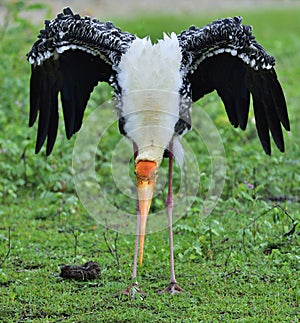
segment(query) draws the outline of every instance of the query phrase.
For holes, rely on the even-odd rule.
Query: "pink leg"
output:
[[[133,280],[136,279],[137,275],[137,263],[138,257],[139,239],[139,234],[140,220],[139,207],[138,198],[136,194],[136,207],[137,217],[136,236],[135,242],[134,257],[133,267],[132,278]],[[134,155],[134,160],[136,159],[137,155],[137,147],[135,143],[133,143]]]
[[[174,252],[173,239],[172,222],[173,200],[172,179],[173,157],[173,141],[171,141],[169,147],[169,167],[168,190],[168,194],[166,202],[166,204],[168,215],[169,236],[170,250],[170,282],[169,286],[160,292],[158,293],[170,292],[168,293],[172,294],[180,292],[186,292],[180,287],[179,287],[176,281],[175,275],[174,262]]]
[[[140,222],[139,205],[137,195],[136,197],[136,206],[137,218],[136,235],[134,253],[133,269],[132,274],[132,284],[129,285],[125,290],[121,291],[121,294],[125,294],[131,298],[133,298],[135,293],[137,293],[143,296],[147,295],[139,288],[139,285],[137,281],[137,262],[138,258],[139,240],[139,232]],[[136,159],[137,155],[137,147],[135,143],[133,143],[134,155],[134,160]]]

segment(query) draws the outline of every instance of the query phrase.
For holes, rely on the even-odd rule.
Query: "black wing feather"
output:
[[[271,91],[270,91],[272,96],[276,111],[279,119],[282,124],[287,131],[290,131],[290,126],[286,103],[284,94],[281,86],[277,78],[277,76],[275,71],[273,68],[268,75],[269,79],[269,84]]]
[[[265,113],[263,118],[267,120],[266,129],[269,129],[271,133],[275,143],[280,151],[284,152],[284,141],[279,117],[276,112],[276,102],[274,102],[272,94],[271,94],[274,90],[272,86],[274,82],[271,82],[271,74],[268,72],[261,72],[259,73],[252,73],[252,81],[250,85],[252,94],[255,99],[255,104],[259,103],[259,109],[262,109],[261,114]],[[261,121],[256,117],[256,123]]]
[[[245,79],[247,85],[251,92],[253,99],[253,105],[254,113],[258,135],[262,145],[267,155],[271,155],[271,146],[270,141],[269,128],[265,109],[265,105],[262,99],[260,86],[255,78],[255,74],[248,72]]]
[[[232,94],[235,98],[235,112],[237,116],[239,125],[242,130],[246,129],[248,119],[250,102],[250,92],[246,85],[242,80],[244,79],[245,75],[245,68],[239,64],[240,65],[236,68],[232,67]]]
[[[36,148],[36,152],[38,152],[41,148],[47,136],[49,127],[49,122],[51,114],[51,100],[50,89],[48,79],[46,73],[43,72],[43,82],[40,89],[41,90],[40,107],[38,128],[37,137]]]
[[[46,155],[51,153],[57,135],[58,119],[58,96],[60,91],[62,104],[66,134],[68,140],[80,129],[82,122],[85,109],[91,93],[99,81],[108,81],[110,76],[113,72],[112,67],[104,62],[100,58],[96,59],[93,55],[77,50],[71,50],[64,53],[55,61],[52,57],[40,66],[33,67],[33,71],[31,79],[30,104],[31,105],[29,126],[33,126],[39,111],[39,122],[36,149],[37,154],[48,136]]]
[[[91,93],[98,82],[109,82],[111,76],[115,73],[113,67],[117,65],[122,55],[128,48],[136,36],[123,32],[111,23],[104,23],[88,17],[82,18],[78,15],[74,15],[70,9],[66,8],[55,20],[45,22],[45,30],[41,31],[38,40],[27,55],[29,61],[32,65],[32,71],[30,83],[30,108],[29,125],[32,126],[35,122],[39,113],[38,129],[36,147],[37,154],[47,138],[46,155],[50,154],[56,139],[58,124],[58,95],[61,95],[66,135],[68,139],[81,128],[85,108]]]
[[[50,119],[49,121],[51,126],[48,130],[47,142],[46,151],[46,155],[50,155],[50,153],[51,153],[57,136],[58,126],[59,117],[58,112],[58,97],[56,96],[52,102],[52,107]],[[37,153],[40,149],[40,148],[35,152]]]
[[[216,90],[223,102],[229,119],[233,126],[246,129],[250,103],[250,93],[252,93],[255,118],[258,135],[264,149],[267,154],[271,153],[270,137],[269,132],[271,133],[275,143],[280,151],[284,152],[284,140],[281,125],[289,132],[290,128],[286,103],[284,94],[274,69],[275,59],[267,53],[261,45],[257,43],[251,32],[252,28],[241,24],[242,19],[238,17],[217,20],[203,28],[193,27],[177,36],[182,50],[182,68],[191,84],[191,96],[193,101],[197,101],[206,94]]]
[[[223,102],[229,119],[234,128],[239,126],[244,130],[246,127],[248,117],[250,98],[250,94],[248,89],[243,81],[246,70],[244,66],[239,62],[238,58],[232,56],[228,54],[224,54],[208,58],[200,64],[196,70],[188,75],[188,78],[191,83],[192,100],[195,102],[206,94],[216,90]]]
[[[258,99],[254,94],[253,97],[253,105],[254,113],[256,124],[257,132],[261,143],[263,147],[266,154],[270,155],[271,153],[271,148],[269,131],[268,124],[263,104],[260,99]]]
[[[39,66],[34,67],[32,64],[31,68],[30,89],[30,107],[29,124],[30,128],[34,124],[37,118],[39,108],[42,79],[42,74],[41,67]]]

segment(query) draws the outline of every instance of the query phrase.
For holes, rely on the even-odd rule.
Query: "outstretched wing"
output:
[[[192,101],[197,101],[206,94],[216,90],[223,102],[229,119],[233,126],[245,129],[247,124],[251,92],[252,97],[257,130],[262,146],[267,154],[271,154],[271,149],[269,132],[271,132],[273,139],[280,151],[284,151],[284,144],[281,123],[286,130],[290,129],[286,104],[283,92],[274,69],[275,59],[267,53],[261,45],[257,43],[252,33],[252,28],[241,24],[242,19],[238,16],[233,19],[229,18],[217,20],[203,28],[193,27],[177,36],[182,50],[182,69],[191,85]]]
[[[32,71],[30,83],[30,109],[29,126],[33,125],[39,115],[36,151],[38,153],[47,137],[47,143],[46,154],[50,154],[56,139],[58,124],[58,93],[61,97],[66,133],[68,139],[81,128],[84,111],[91,93],[99,81],[111,82],[111,78],[115,73],[115,68],[135,37],[128,33],[122,31],[109,22],[104,23],[88,17],[82,18],[75,14],[67,7],[56,19],[45,22],[45,30],[40,31],[39,39],[33,46],[31,50],[27,55],[29,61],[32,65]]]

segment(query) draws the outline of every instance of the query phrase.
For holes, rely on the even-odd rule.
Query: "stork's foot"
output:
[[[141,289],[140,288],[138,282],[136,282],[138,281],[134,282],[125,289],[121,291],[120,292],[121,295],[125,295],[129,297],[131,299],[137,298],[140,299],[144,299],[146,295],[146,293]],[[116,294],[115,296],[117,296]]]
[[[158,294],[169,293],[172,295],[176,293],[183,293],[186,291],[180,287],[176,282],[171,282],[168,286],[168,287],[158,293]]]

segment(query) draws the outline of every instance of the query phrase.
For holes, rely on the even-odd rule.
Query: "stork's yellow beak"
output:
[[[141,267],[143,259],[144,242],[145,238],[147,217],[150,209],[153,194],[156,182],[157,172],[157,166],[156,162],[150,161],[138,161],[135,168],[136,176],[136,180],[138,199],[139,203],[140,221],[139,236],[140,234],[140,248],[139,261]]]

